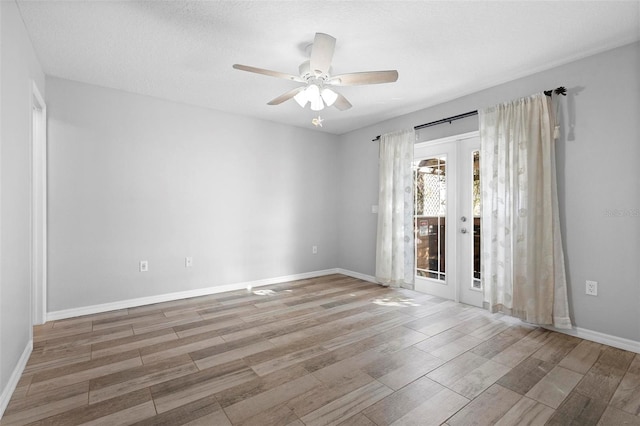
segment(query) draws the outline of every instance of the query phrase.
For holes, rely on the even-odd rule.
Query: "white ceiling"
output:
[[[278,106],[267,106],[268,101],[296,86],[294,82],[233,70],[231,64],[240,63],[297,75],[298,65],[306,59],[305,46],[313,40],[315,32],[324,32],[338,38],[332,67],[334,74],[360,71],[398,69],[399,77],[397,83],[339,88],[354,106],[343,113],[333,108],[323,109],[324,127],[318,130],[339,134],[433,105],[507,81],[640,39],[640,1],[383,1],[46,1],[16,0],[45,73],[49,75],[201,106],[306,128],[313,128],[310,121],[318,113],[302,109],[292,100]]]

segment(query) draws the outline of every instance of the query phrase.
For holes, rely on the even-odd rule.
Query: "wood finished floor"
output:
[[[34,329],[34,351],[0,423],[4,425],[32,424],[55,425],[95,424],[190,425],[399,425],[607,425],[640,424],[640,355],[527,325],[479,309],[406,290],[392,290],[339,274],[259,288],[253,292],[237,291],[52,322]]]

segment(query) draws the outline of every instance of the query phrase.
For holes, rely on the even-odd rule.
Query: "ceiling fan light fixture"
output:
[[[328,107],[332,106],[338,98],[338,94],[332,90],[328,88],[324,88],[321,93],[321,96],[324,101]]]
[[[313,100],[320,97],[320,92],[319,87],[315,84],[309,84],[307,88],[306,88],[304,92],[306,93],[308,98],[310,102],[313,102]]]
[[[324,108],[324,104],[322,99],[319,95],[317,98],[311,100],[311,110],[315,111],[319,111],[323,109]]]
[[[300,107],[304,108],[309,100],[308,98],[308,94],[306,93],[306,89],[299,92],[294,96],[294,100],[300,105]]]
[[[300,95],[299,100],[297,98],[296,100],[301,107],[305,107],[307,102],[310,102],[312,111],[319,111],[323,109],[324,105],[323,100],[321,96],[319,87],[315,84],[309,84],[307,88],[296,95],[294,99]]]

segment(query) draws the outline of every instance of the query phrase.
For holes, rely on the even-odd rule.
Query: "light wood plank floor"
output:
[[[340,274],[259,288],[253,292],[238,291],[46,323],[34,329],[34,349],[24,373],[0,423],[4,425],[31,424],[64,425],[86,424],[213,425],[450,425],[618,425],[629,424],[640,425],[640,355],[523,324],[507,317],[406,290],[391,290]]]

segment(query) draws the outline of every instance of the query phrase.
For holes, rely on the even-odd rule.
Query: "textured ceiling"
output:
[[[318,130],[339,134],[446,101],[485,88],[640,39],[640,1],[588,1],[475,1],[369,2],[347,1],[38,1],[16,0],[45,73],[54,76],[128,91],[312,129],[311,120],[317,113],[302,109],[292,100],[278,106],[267,106],[268,101],[295,87],[296,83],[232,69],[232,64],[240,63],[297,75],[298,65],[306,59],[305,46],[313,40],[315,32],[324,32],[338,38],[332,67],[334,74],[360,71],[398,69],[399,77],[397,83],[339,88],[354,106],[342,112],[333,108],[323,109],[324,127]]]

